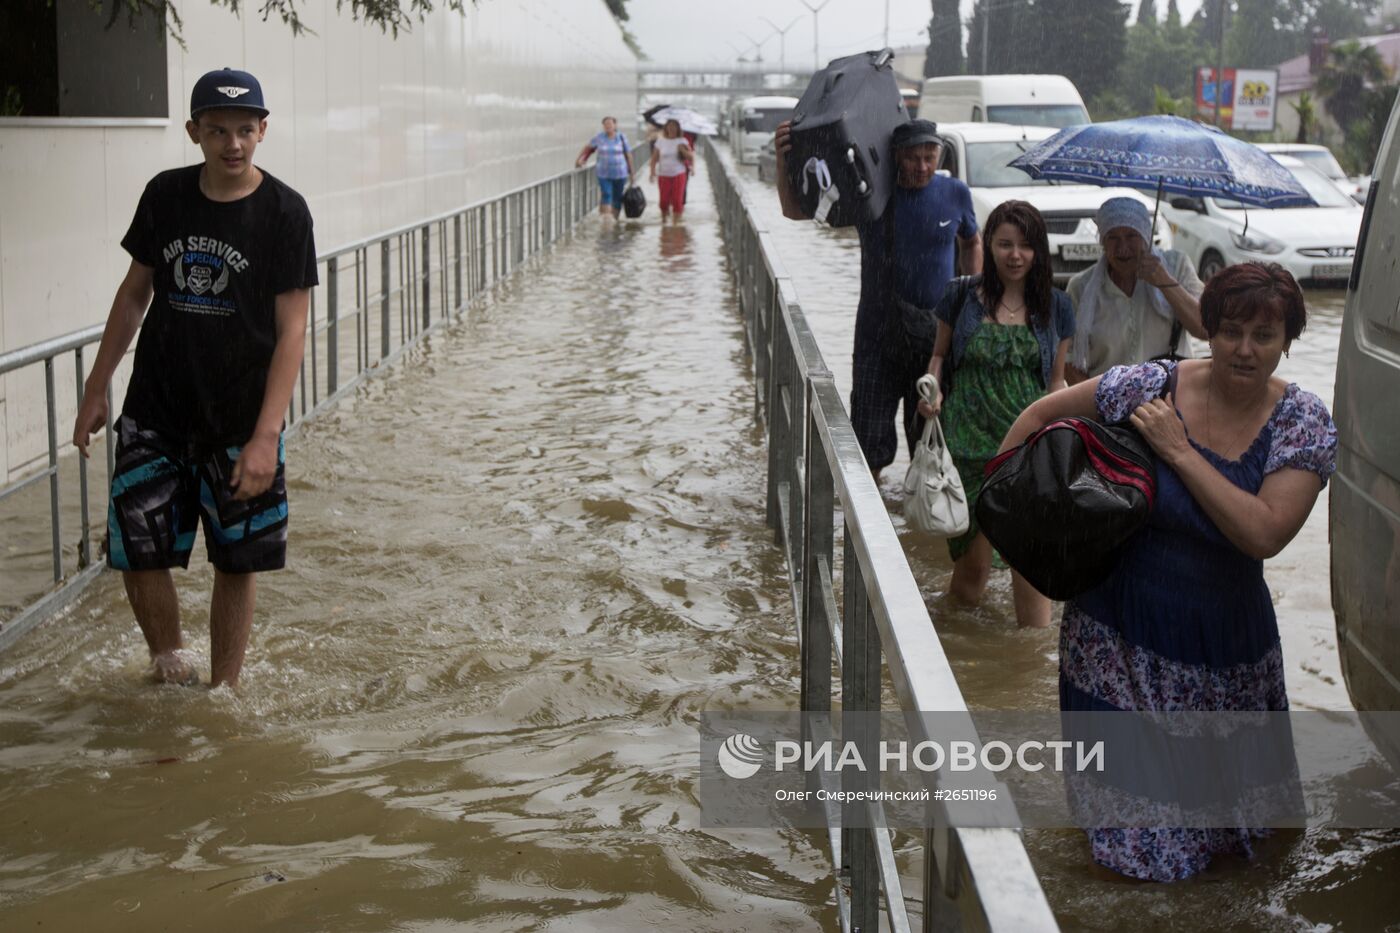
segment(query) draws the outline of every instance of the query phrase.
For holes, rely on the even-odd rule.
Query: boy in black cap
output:
[[[922,432],[922,418],[917,414],[917,379],[926,372],[933,347],[934,308],[956,271],[955,258],[964,274],[980,274],[983,254],[970,192],[961,180],[935,174],[942,148],[935,124],[927,120],[912,120],[896,127],[891,143],[897,166],[896,188],[882,219],[856,226],[861,245],[861,288],[856,320],[852,373],[851,420],[859,443],[877,481],[882,469],[894,461],[898,438],[892,421],[902,399],[905,437],[912,454]],[[777,186],[785,217],[807,219],[789,186],[784,161],[791,148],[790,123],[784,122],[776,131]],[[927,322],[928,331],[911,332],[908,321]],[[887,267],[893,274],[892,288],[884,276]],[[885,256],[892,240],[893,257]]]
[[[147,641],[158,682],[196,683],[200,675],[182,651],[179,606],[170,568],[187,566],[200,516],[215,577],[211,606],[211,686],[237,683],[251,629],[257,571],[280,569],[285,563],[287,512],[281,429],[301,362],[311,287],[318,283],[311,215],[302,196],[252,163],[255,150],[265,135],[268,113],[258,81],[247,72],[225,69],[204,74],[193,87],[187,133],[203,154],[203,163],[160,173],[147,184],[122,245],[133,259],[116,295],[76,419],[73,441],[85,457],[90,436],[107,422],[106,394],[112,375],[139,327],[134,367],[117,429],[116,463],[108,522],[108,564],[121,571],[132,609]]]

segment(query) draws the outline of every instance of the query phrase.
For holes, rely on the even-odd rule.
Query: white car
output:
[[[1171,197],[1162,210],[1173,225],[1175,247],[1195,262],[1203,281],[1225,266],[1251,260],[1278,262],[1301,282],[1322,287],[1343,287],[1349,277],[1364,211],[1361,206],[1341,193],[1327,178],[1292,157],[1276,154],[1275,159],[1290,169],[1317,203],[1315,207],[1273,208],[1247,208],[1238,202],[1214,198]]]
[[[1136,197],[1152,211],[1153,196],[1135,190],[1032,179],[1022,171],[1008,166],[1011,161],[1058,131],[1054,128],[986,123],[939,124],[943,145],[940,170],[964,181],[970,187],[978,225],[984,230],[990,211],[1005,200],[1024,200],[1035,206],[1046,220],[1055,282],[1062,285],[1074,274],[1092,265],[1102,252],[1094,217],[1103,201],[1116,196]],[[1171,237],[1166,219],[1159,216],[1154,241],[1163,248],[1171,248]]]
[[[1288,155],[1317,171],[1334,183],[1342,193],[1364,205],[1370,182],[1370,176],[1347,176],[1331,151],[1326,146],[1315,144],[1287,143],[1260,143],[1258,147],[1273,155]]]

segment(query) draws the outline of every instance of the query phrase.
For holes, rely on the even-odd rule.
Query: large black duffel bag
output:
[[[1146,441],[1128,424],[1103,425],[1084,417],[1054,420],[1030,436],[1024,444],[1001,454],[986,464],[984,482],[975,507],[979,528],[1009,565],[1045,596],[1058,600],[1070,599],[1100,583],[1111,573],[1126,542],[1146,522],[1155,498],[1155,456]]]
[[[791,140],[793,149],[784,157],[789,184],[805,212],[832,226],[847,226],[881,217],[894,188],[896,173],[890,142],[894,127],[909,120],[892,67],[893,53],[886,49],[836,59],[814,75],[793,112]]]
[[[633,185],[626,188],[622,200],[622,206],[626,217],[632,219],[640,217],[644,211],[647,204],[646,195],[640,187]]]

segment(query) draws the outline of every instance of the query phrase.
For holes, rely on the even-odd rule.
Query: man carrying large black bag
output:
[[[861,244],[861,289],[855,327],[850,417],[862,451],[877,481],[883,468],[894,461],[898,440],[893,418],[902,400],[905,437],[911,454],[919,440],[924,420],[917,414],[917,379],[926,372],[935,333],[933,310],[956,271],[955,257],[963,274],[981,273],[982,249],[969,188],[959,180],[936,174],[941,150],[935,123],[914,119],[896,126],[890,144],[896,163],[896,189],[880,219],[855,223]],[[784,215],[791,219],[810,219],[789,179],[786,159],[793,149],[791,124],[784,122],[776,131],[777,187]]]

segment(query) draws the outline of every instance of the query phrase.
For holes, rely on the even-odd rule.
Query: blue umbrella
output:
[[[1307,206],[1315,203],[1291,172],[1258,147],[1228,135],[1215,128],[1173,116],[1159,115],[1067,127],[1009,163],[1032,177],[1156,191],[1159,202],[1163,192],[1191,196],[1214,196],[1263,207]]]

